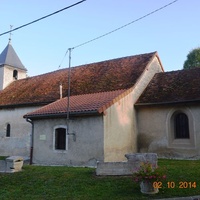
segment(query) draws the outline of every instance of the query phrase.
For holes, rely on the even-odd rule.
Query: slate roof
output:
[[[10,43],[8,43],[8,44],[5,49],[4,49],[0,55],[0,66],[4,65],[4,64],[20,69],[28,71],[26,69],[19,58],[15,51]]]
[[[194,68],[196,69],[181,70],[169,72],[155,74],[155,75],[136,103],[136,106],[142,105],[167,104],[174,103],[199,102],[200,100],[200,68]]]
[[[136,83],[138,79],[152,59],[157,55],[156,51],[152,53],[144,54],[115,59],[96,63],[89,64],[71,68],[71,96],[78,95],[95,93],[127,89],[131,87]],[[53,72],[20,80],[15,81],[12,83],[2,91],[0,93],[0,107],[11,107],[31,105],[41,105],[50,103],[55,101],[60,98],[59,89],[60,82],[63,86],[63,97],[67,96],[68,80],[68,69],[62,69]]]
[[[70,115],[77,115],[75,114],[81,115],[94,114],[98,114],[102,113],[105,109],[114,103],[125,95],[127,90],[118,90],[116,91],[104,92],[91,94],[87,94],[72,96],[70,98]],[[68,98],[66,97],[52,103],[42,107],[32,112],[25,115],[24,118],[43,118],[55,116],[65,116],[66,118],[67,112]]]

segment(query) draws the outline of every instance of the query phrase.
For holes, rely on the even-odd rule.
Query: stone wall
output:
[[[18,74],[18,79],[17,77],[18,81],[20,79],[26,78],[27,77],[26,72],[27,71],[17,68],[6,65],[3,65],[5,66],[1,68],[5,68],[3,70],[3,80],[2,78],[3,82],[1,86],[0,84],[1,89],[0,87],[0,91],[1,90],[5,88],[11,83],[16,80],[13,76],[13,71],[16,70],[17,70]],[[1,75],[2,77],[2,74]]]
[[[185,103],[184,105],[180,104],[180,105],[176,104],[157,106],[142,106],[137,108],[138,145],[138,149],[140,153],[146,152],[150,152],[157,153],[158,157],[166,158],[189,159],[199,159],[200,155],[200,146],[198,145],[200,142],[200,125],[199,121],[200,117],[200,106],[196,104]],[[186,114],[188,118],[189,126],[189,134],[190,134],[189,138],[182,139],[178,138],[179,139],[175,138],[174,125],[174,114],[178,112],[182,112]]]
[[[154,166],[156,167],[157,165],[157,154],[153,153],[136,153],[132,154],[127,154],[124,156],[128,159],[127,160],[126,162],[98,162],[97,164],[96,175],[130,175],[134,172],[135,172],[138,167],[144,162],[149,162]]]
[[[66,118],[50,119],[46,119],[38,120],[34,121],[34,138],[33,159],[33,163],[37,164],[48,165],[56,165],[79,166],[87,166],[96,167],[97,160],[103,161],[103,127],[102,116],[87,116],[83,117],[76,117],[69,121],[69,133],[75,133],[76,139],[75,141],[73,135],[68,135],[66,141],[66,150],[55,150],[55,129],[59,127],[66,127]]]
[[[23,117],[26,113],[31,112],[36,109],[40,107],[36,106],[33,106],[31,107],[11,108],[5,108],[0,109],[0,155],[3,156],[13,156],[18,155],[22,156],[27,157],[30,155],[30,142],[31,128],[31,124],[26,121]],[[7,137],[6,132],[7,124],[10,124],[10,137]]]
[[[128,152],[134,153],[138,152],[137,141],[138,132],[137,129],[137,122],[135,110],[133,106],[137,100],[149,83],[153,77],[157,72],[162,72],[162,68],[159,61],[157,57],[154,58],[145,69],[140,77],[137,82],[132,89],[132,91],[124,97],[116,102],[105,111],[103,121],[104,119],[104,162],[120,162],[125,161],[124,155]]]

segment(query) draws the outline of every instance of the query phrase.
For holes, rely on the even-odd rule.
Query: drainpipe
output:
[[[33,121],[27,118],[26,117],[26,121],[30,123],[31,123],[32,127],[31,135],[30,148],[30,163],[28,164],[32,165],[33,161],[32,163],[33,155],[33,144],[34,138],[33,140],[34,130],[34,126]]]

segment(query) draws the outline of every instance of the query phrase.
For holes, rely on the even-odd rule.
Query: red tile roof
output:
[[[144,54],[132,56],[110,60],[71,68],[71,96],[78,95],[110,91],[125,89],[127,89],[133,86],[143,72],[145,68],[149,63],[157,55],[156,51],[152,53]],[[68,69],[62,69],[54,72],[49,73],[24,79],[16,81],[12,83],[6,88],[0,92],[0,107],[19,106],[34,105],[38,105],[47,104],[55,101],[60,98],[59,89],[60,82],[63,86],[63,96],[67,96],[67,90],[68,86],[67,82],[68,76]]]
[[[186,102],[195,102],[200,101],[200,68],[194,68],[196,69],[181,70],[163,73],[159,73],[155,74],[155,75],[151,81],[148,86],[140,97],[136,104],[137,105],[161,104],[177,103]]]
[[[90,94],[88,94],[73,96],[70,97],[70,115],[75,114],[89,114],[93,113],[98,114],[102,113],[105,109],[127,94],[126,90],[118,90],[116,91],[105,92]],[[67,110],[68,98],[66,97],[52,103],[42,107],[33,112],[29,113],[24,116],[26,118],[39,118],[44,117],[61,116],[65,116],[66,118]]]

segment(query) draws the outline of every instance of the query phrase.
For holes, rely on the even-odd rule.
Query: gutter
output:
[[[189,100],[185,101],[180,101],[166,102],[151,103],[137,103],[136,102],[135,107],[146,106],[158,106],[167,105],[178,104],[193,103],[193,104],[198,103],[200,102],[200,100]]]
[[[31,106],[41,106],[49,104],[54,102],[55,101],[53,101],[48,102],[42,102],[28,103],[24,103],[14,104],[0,105],[0,109],[7,108],[25,107],[29,106],[33,107]],[[56,101],[57,100],[59,99],[54,100]]]
[[[58,118],[56,117],[66,118],[67,114],[68,113],[46,113],[44,114],[26,115],[22,116],[27,119],[42,119],[47,118],[45,119],[52,118]],[[97,115],[101,115],[101,113],[100,113],[96,110],[92,111],[88,111],[74,112],[68,114],[72,117],[75,116],[86,116]]]
[[[27,118],[26,117],[26,121],[30,123],[31,123],[32,127],[31,135],[30,146],[30,163],[28,164],[32,165],[33,161],[32,163],[33,157],[33,150],[34,136],[34,122],[33,124],[32,120],[29,119]]]

